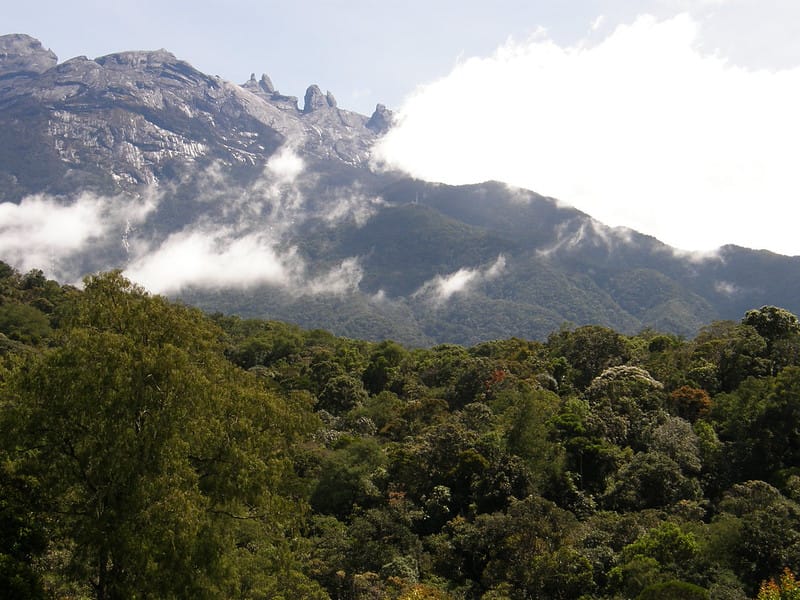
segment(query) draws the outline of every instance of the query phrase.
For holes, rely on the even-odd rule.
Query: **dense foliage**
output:
[[[411,350],[390,341],[365,343],[281,323],[205,314],[148,294],[114,272],[88,278],[82,291],[47,280],[39,271],[23,275],[0,263],[0,587],[10,598],[391,598],[404,599],[795,598],[800,553],[800,323],[792,313],[770,306],[748,311],[739,322],[712,322],[692,341],[647,330],[630,337],[598,325],[561,329],[542,343],[513,338],[469,347],[446,345]]]

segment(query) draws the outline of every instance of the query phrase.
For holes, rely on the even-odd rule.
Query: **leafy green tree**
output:
[[[710,596],[708,590],[696,585],[682,581],[675,580],[651,585],[645,588],[637,598],[637,600],[674,600],[679,598],[682,600],[709,600]]]
[[[631,461],[620,469],[616,475],[611,478],[603,499],[605,505],[615,510],[626,511],[665,507],[672,505],[682,500],[696,500],[703,497],[698,481],[691,477],[687,477],[676,462],[661,452],[642,452],[636,454]]]
[[[4,334],[11,339],[30,344],[38,344],[52,335],[49,318],[42,312],[30,305],[11,302],[0,306],[0,333]]]
[[[800,396],[800,367],[791,366],[784,369],[775,377],[774,386],[766,399],[763,410],[756,421],[752,435],[756,441],[755,447],[765,473],[776,473],[786,470],[796,470],[800,465],[800,432],[796,426],[800,419],[800,405],[797,400]]]
[[[360,405],[367,399],[368,395],[360,380],[350,375],[344,374],[333,377],[326,383],[319,396],[319,407],[336,415],[341,414],[355,407]]]
[[[561,466],[562,458],[561,449],[552,441],[553,431],[551,423],[559,408],[559,398],[554,393],[543,390],[533,390],[524,386],[519,389],[501,392],[493,405],[498,410],[502,410],[502,419],[509,451],[522,459],[528,468],[533,479],[542,490],[547,480],[551,478]]]
[[[333,515],[343,519],[347,518],[356,506],[367,508],[375,504],[383,495],[374,480],[377,472],[385,462],[385,458],[377,442],[370,438],[362,438],[343,437],[336,442],[335,447],[321,462],[321,470],[319,480],[313,492],[310,500],[313,508],[323,514]]]
[[[736,535],[731,540],[734,568],[749,592],[755,594],[760,583],[787,567],[795,571],[800,569],[800,505],[782,495],[779,490],[762,481],[749,481],[734,486],[726,493],[719,505],[721,517],[731,516],[736,517]]]
[[[264,391],[255,378],[235,368],[224,357],[220,331],[198,312],[151,296],[115,273],[88,278],[58,348],[30,358],[12,373],[2,391],[0,425],[8,434],[2,443],[18,474],[38,479],[44,497],[38,517],[49,523],[54,539],[68,551],[58,568],[64,581],[84,582],[100,600],[139,597],[281,597],[280,589],[303,589],[313,597],[321,597],[316,586],[303,577],[293,557],[292,531],[298,526],[298,507],[289,454],[291,446],[313,426],[308,406],[293,406]]]
[[[792,313],[784,309],[773,306],[764,306],[759,309],[747,311],[742,321],[743,324],[751,326],[769,343],[773,343],[779,339],[800,333],[800,320]]]
[[[685,533],[675,523],[665,522],[652,529],[624,548],[620,555],[620,565],[614,568],[610,574],[611,586],[632,596],[641,593],[640,597],[647,597],[659,598],[664,597],[662,588],[658,586],[671,580],[689,578],[696,572],[696,564],[700,551],[700,547],[693,533]],[[673,584],[666,589],[676,589]],[[646,595],[644,590],[650,590]],[[696,597],[691,595],[687,598]]]
[[[692,358],[694,365],[687,374],[690,384],[704,389],[711,394],[734,391],[747,377],[759,377],[768,374],[770,369],[769,361],[765,357],[767,346],[765,339],[751,326],[746,324],[739,324],[729,321],[718,321],[702,329],[694,341],[695,347]]]
[[[44,524],[37,516],[41,494],[38,483],[35,479],[20,476],[13,472],[11,464],[6,461],[0,467],[0,590],[4,590],[5,597],[22,600],[44,598],[44,590],[41,574],[34,568],[34,562],[41,559],[47,547],[47,532]]]
[[[628,359],[630,354],[629,347],[624,337],[612,330],[601,326],[588,325],[577,328],[573,331],[563,331],[558,334],[550,336],[547,344],[554,357],[562,356],[566,358],[569,364],[575,371],[573,378],[575,386],[579,389],[584,389],[590,382],[607,368],[625,363]]]
[[[407,355],[407,351],[397,343],[390,341],[383,341],[372,352],[362,377],[366,389],[372,394],[376,394],[388,388],[391,382],[397,378],[399,365]]]

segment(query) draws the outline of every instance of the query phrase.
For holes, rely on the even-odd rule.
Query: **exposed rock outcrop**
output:
[[[259,81],[259,87],[266,93],[271,94],[277,92],[270,78],[266,74],[262,74],[261,78]]]
[[[29,35],[0,35],[0,146],[11,144],[7,162],[0,162],[0,185],[14,185],[18,194],[45,189],[55,189],[66,173],[103,181],[103,186],[127,187],[154,182],[189,163],[217,161],[231,165],[264,165],[276,148],[287,140],[300,152],[312,158],[339,161],[353,166],[366,164],[377,131],[366,126],[368,117],[338,108],[334,95],[312,84],[306,93],[302,111],[295,96],[281,95],[266,74],[257,79],[254,73],[241,87],[207,75],[167,51],[123,52],[92,59],[82,56],[57,64],[57,56]],[[27,180],[19,173],[33,172],[24,159],[36,148],[48,148],[55,166],[47,169],[53,179]]]
[[[0,36],[0,77],[41,73],[57,65],[57,56],[50,50],[45,50],[39,40],[24,34],[12,34],[10,35]]]
[[[337,106],[337,102],[332,92],[328,91],[326,93],[326,99],[328,106],[332,108],[336,108]]]
[[[370,118],[366,123],[366,127],[379,134],[384,133],[389,130],[392,125],[393,119],[393,113],[382,104],[377,104],[376,108]]]
[[[305,92],[303,112],[307,114],[324,108],[328,108],[329,106],[326,96],[322,92],[318,85],[310,85]]]

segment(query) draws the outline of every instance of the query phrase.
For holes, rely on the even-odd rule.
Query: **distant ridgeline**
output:
[[[61,285],[36,270],[23,274],[0,262],[0,588],[8,598],[337,598],[454,599],[792,598],[800,563],[800,323],[792,312],[772,306],[749,310],[736,321],[713,321],[691,340],[651,330],[628,336],[597,324],[560,329],[541,342],[512,338],[465,347],[451,344],[413,350],[391,341],[358,341],[282,323],[202,312],[144,291],[115,271],[86,278],[82,289]]]
[[[391,338],[415,347],[447,342],[469,344],[513,336],[542,340],[559,327],[597,324],[630,334],[649,328],[690,337],[715,319],[737,319],[753,306],[776,305],[800,313],[800,258],[730,246],[703,257],[686,255],[635,231],[607,227],[583,213],[535,193],[492,182],[461,187],[418,181],[376,163],[374,147],[392,124],[392,112],[379,105],[370,117],[340,108],[333,95],[311,84],[302,100],[279,93],[267,75],[237,85],[203,73],[164,50],[113,54],[93,59],[78,57],[59,63],[55,54],[29,35],[0,35],[0,201],[8,218],[0,223],[0,258],[24,271],[37,268],[62,281],[78,281],[86,274],[118,269],[150,290],[200,306],[206,311],[282,320],[367,340]]]

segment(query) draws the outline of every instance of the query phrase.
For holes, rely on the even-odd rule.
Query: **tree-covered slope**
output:
[[[790,598],[800,569],[797,410],[800,381],[800,322],[794,314],[771,305],[747,311],[739,320],[711,322],[691,341],[654,331],[628,336],[597,324],[561,330],[541,342],[513,338],[472,345],[410,349],[390,341],[359,341],[283,323],[201,312],[147,293],[114,272],[87,278],[83,289],[60,285],[35,271],[23,275],[3,264],[0,269],[0,587],[8,598],[164,598],[521,599],[718,598]]]

